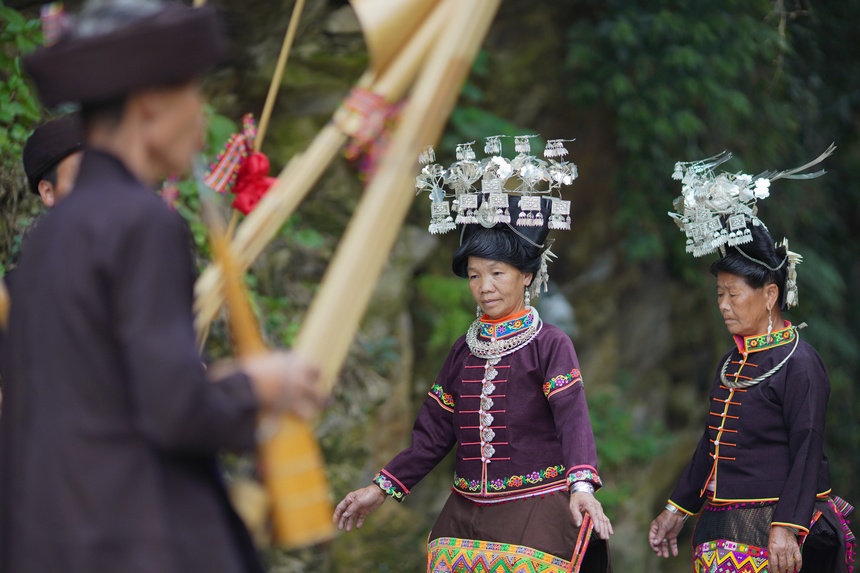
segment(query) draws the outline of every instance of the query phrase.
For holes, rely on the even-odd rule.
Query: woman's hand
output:
[[[577,527],[581,526],[584,518],[584,513],[589,513],[594,524],[594,530],[600,539],[608,539],[613,533],[613,529],[609,519],[604,513],[601,505],[592,494],[581,492],[573,492],[570,497],[570,509],[575,523]]]
[[[795,573],[801,570],[802,560],[799,545],[796,535],[792,529],[783,526],[773,525],[771,529],[768,542],[769,564],[768,570],[774,573]]]
[[[388,496],[382,489],[372,484],[361,489],[348,493],[336,507],[333,517],[333,522],[337,524],[339,530],[351,531],[353,526],[360,529],[367,515],[379,507]]]
[[[649,542],[652,549],[657,555],[665,558],[669,558],[670,552],[672,556],[678,556],[678,543],[677,538],[684,524],[684,516],[680,513],[673,513],[667,510],[664,510],[652,521],[649,532]]]

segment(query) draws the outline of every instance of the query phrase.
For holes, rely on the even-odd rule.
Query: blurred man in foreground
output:
[[[0,570],[11,572],[234,573],[263,571],[249,537],[229,503],[214,460],[218,450],[253,450],[260,415],[285,411],[308,417],[320,407],[316,369],[290,353],[264,354],[208,377],[199,359],[192,324],[193,263],[184,221],[151,190],[165,175],[187,173],[202,140],[203,124],[198,76],[224,57],[223,37],[214,11],[150,1],[89,2],[69,34],[24,61],[46,106],[79,103],[87,141],[73,193],[58,204],[29,237],[15,272],[8,336],[3,346],[4,406],[0,422]]]

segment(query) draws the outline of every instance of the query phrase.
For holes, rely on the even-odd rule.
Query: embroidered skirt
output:
[[[770,573],[768,566],[768,542],[775,505],[772,501],[759,503],[719,504],[708,503],[700,516],[693,535],[694,569],[695,573]],[[817,500],[810,524],[810,532],[803,540],[801,547],[803,573],[849,573],[853,571],[854,537],[848,525],[847,516],[853,509],[848,503],[836,496]]]
[[[522,499],[505,503],[487,504],[475,503],[456,493],[451,494],[432,529],[428,544],[428,573],[611,573],[612,568],[607,544],[585,528],[575,527],[569,508],[569,493],[558,492],[553,494]]]

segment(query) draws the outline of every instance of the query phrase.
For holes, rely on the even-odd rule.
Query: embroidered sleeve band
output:
[[[382,470],[373,478],[372,482],[382,489],[387,494],[398,502],[402,502],[409,493],[409,490],[404,487],[398,480],[383,470]]]
[[[585,481],[590,482],[597,490],[602,486],[602,482],[595,468],[588,466],[578,466],[568,470],[567,478],[568,486],[571,487],[575,482]]]
[[[434,384],[428,394],[434,398],[438,402],[441,407],[453,413],[455,404],[453,397],[450,393],[445,392],[440,384]]]
[[[554,377],[548,381],[543,386],[543,392],[547,398],[573,385],[577,382],[582,382],[582,378],[579,369],[573,369],[569,374],[562,374]]]

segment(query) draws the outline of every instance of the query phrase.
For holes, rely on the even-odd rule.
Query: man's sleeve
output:
[[[124,359],[136,424],[143,435],[160,449],[212,452],[222,449],[243,450],[254,447],[258,405],[247,377],[240,372],[213,383],[207,379],[196,345],[193,328],[192,301],[194,273],[187,232],[181,218],[170,210],[153,208],[135,219],[134,227],[124,234],[124,244],[113,251],[111,300],[114,311],[119,350]]]

